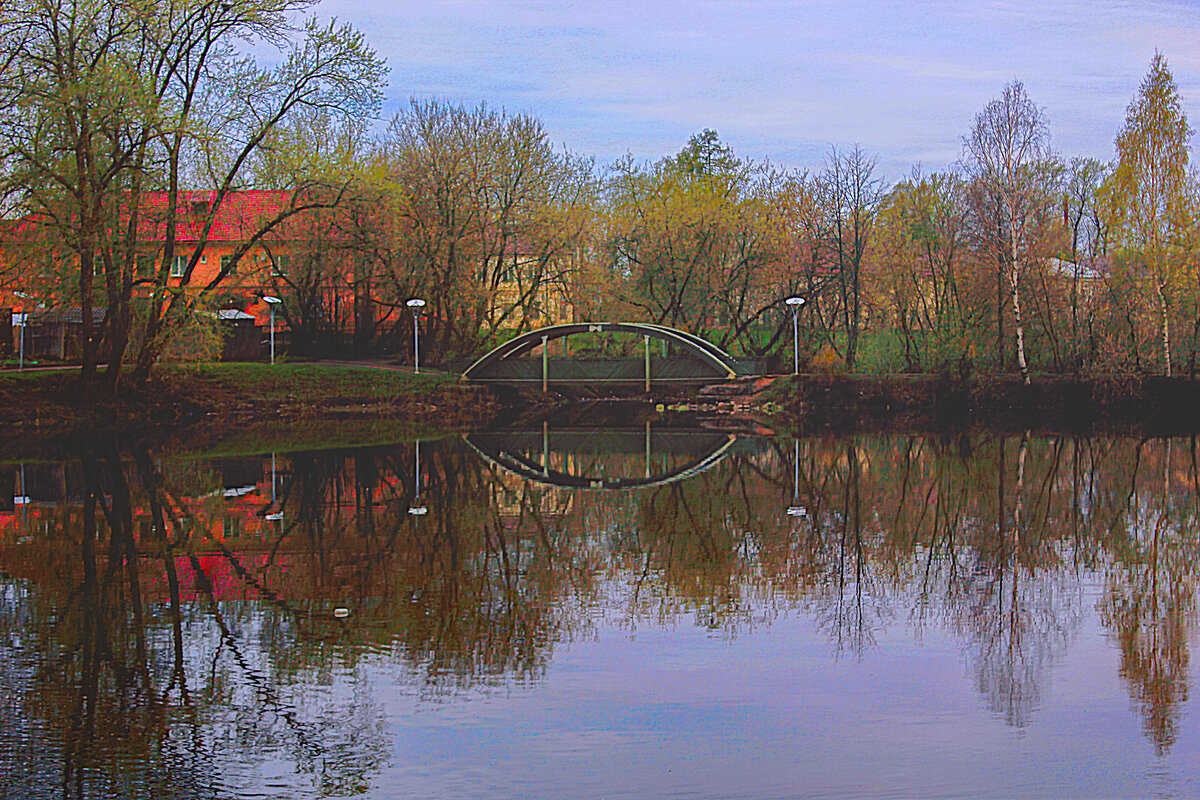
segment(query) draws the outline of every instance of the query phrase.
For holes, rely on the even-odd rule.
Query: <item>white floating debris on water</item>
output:
[[[333,610],[333,616],[340,619],[348,617],[351,613],[349,608],[345,607],[338,607]]]

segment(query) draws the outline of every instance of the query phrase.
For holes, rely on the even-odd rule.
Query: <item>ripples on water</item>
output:
[[[1200,729],[1189,706],[1197,625],[1197,446],[1193,440],[833,438],[794,441],[640,429],[599,433],[535,431],[350,451],[300,453],[231,460],[163,459],[150,452],[89,452],[68,463],[0,466],[16,500],[0,513],[0,796],[205,798],[389,796],[656,797],[1188,797],[1200,794]]]

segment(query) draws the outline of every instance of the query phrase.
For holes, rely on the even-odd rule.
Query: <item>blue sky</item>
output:
[[[830,146],[860,145],[878,160],[879,174],[890,183],[919,163],[928,171],[946,168],[960,156],[962,138],[976,114],[1014,78],[1022,79],[1031,98],[1046,109],[1054,148],[1064,154],[1112,158],[1114,136],[1157,48],[1167,57],[1192,124],[1200,123],[1200,0],[1196,2],[942,2],[727,0],[559,0],[555,2],[504,0],[322,0],[314,12],[355,24],[391,66],[384,115],[388,118],[414,97],[490,106],[538,116],[554,141],[606,164],[626,153],[648,160],[679,151],[693,132],[712,127],[739,155],[789,168],[819,169]]]

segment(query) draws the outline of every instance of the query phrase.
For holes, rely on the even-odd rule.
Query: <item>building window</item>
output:
[[[517,256],[514,254],[510,263],[501,257],[500,261],[498,279],[501,282],[512,282],[515,278],[517,263]]]
[[[231,275],[237,274],[238,262],[232,257],[234,256],[221,256],[220,265],[222,273],[225,273]]]
[[[189,260],[188,256],[179,255],[174,257],[170,271],[170,277],[174,277],[179,278],[183,277],[186,271]]]

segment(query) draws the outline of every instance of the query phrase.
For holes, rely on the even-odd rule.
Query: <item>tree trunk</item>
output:
[[[1010,249],[1011,261],[1009,265],[1009,277],[1011,293],[1011,299],[1014,316],[1015,339],[1017,363],[1021,373],[1023,383],[1027,386],[1030,382],[1025,351],[1023,326],[1019,287],[1019,275],[1017,257],[1017,242],[1015,230],[1013,226],[1014,220],[1010,220]]]
[[[1162,351],[1165,376],[1170,377],[1172,373],[1172,369],[1170,349],[1169,324],[1168,311],[1163,283],[1156,280],[1156,291],[1160,314]]]
[[[1004,287],[1006,272],[1004,263],[999,263],[996,275],[997,281],[996,290],[996,319],[997,323],[996,336],[996,355],[997,359],[996,368],[998,372],[1003,372],[1005,368],[1005,336],[1003,320],[1004,310]]]

